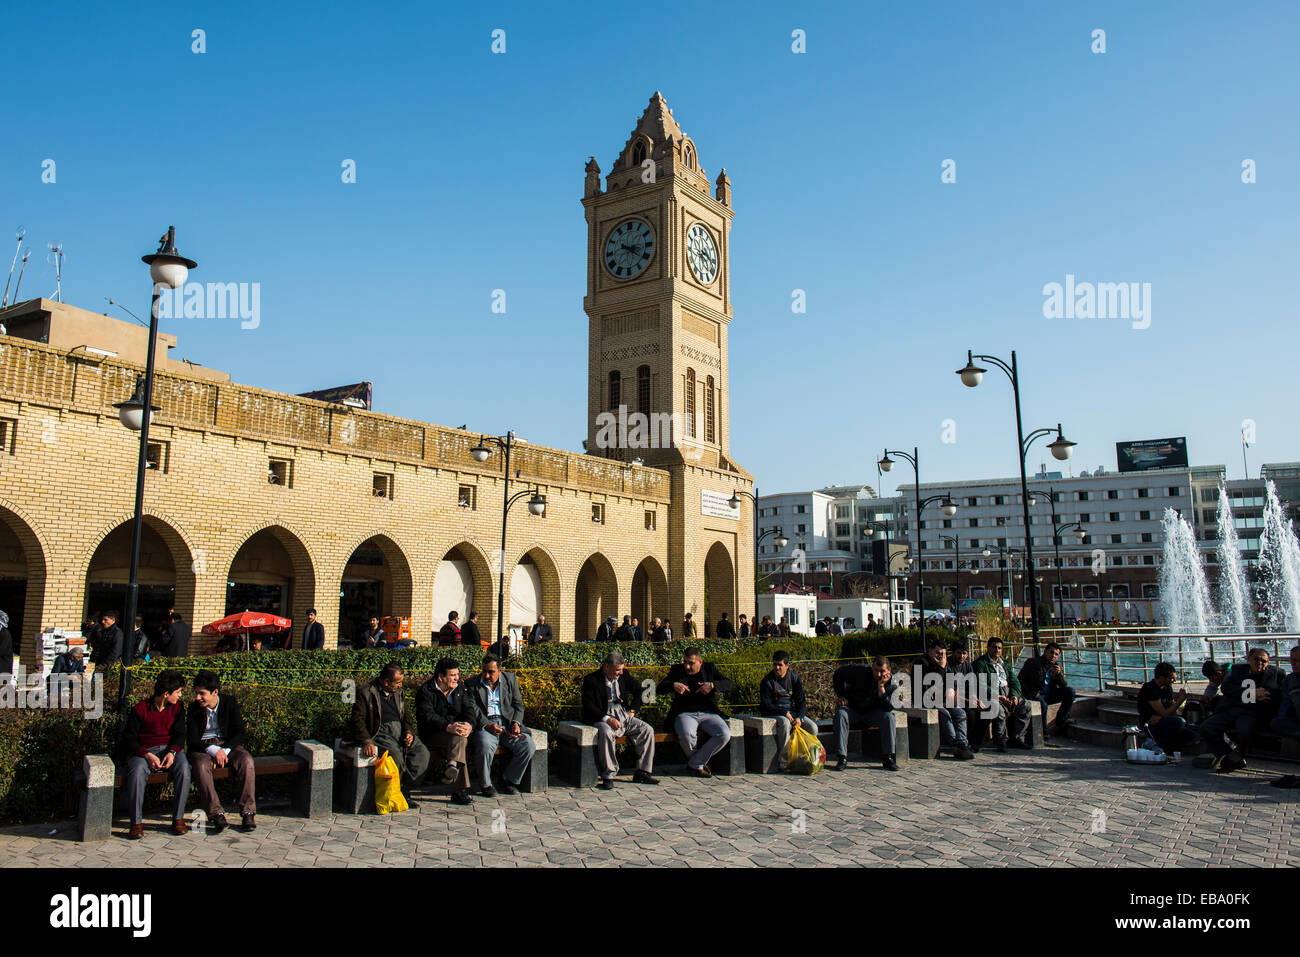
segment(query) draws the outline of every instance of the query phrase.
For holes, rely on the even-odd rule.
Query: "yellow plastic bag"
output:
[[[786,758],[787,768],[791,773],[807,775],[815,774],[823,769],[826,751],[816,736],[806,730],[801,723],[796,721],[792,729],[786,750]]]
[[[400,789],[400,775],[396,763],[388,751],[384,751],[375,765],[374,773],[375,781],[375,800],[377,813],[382,814],[405,811],[409,806]]]

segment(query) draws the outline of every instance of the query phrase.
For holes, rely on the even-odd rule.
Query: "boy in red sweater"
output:
[[[143,837],[142,808],[148,775],[161,771],[169,772],[175,791],[171,831],[175,835],[185,835],[189,829],[183,817],[191,785],[190,763],[182,754],[186,740],[186,712],[180,703],[184,680],[179,670],[169,669],[161,672],[156,679],[153,696],[137,703],[128,714],[121,738],[121,754],[125,768],[126,795],[132,816],[128,839],[137,840]]]

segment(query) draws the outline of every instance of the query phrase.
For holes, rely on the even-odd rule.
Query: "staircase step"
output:
[[[1137,724],[1139,720],[1137,706],[1124,700],[1119,702],[1108,702],[1097,707],[1097,720],[1103,723],[1120,727]]]
[[[1069,735],[1071,739],[1095,745],[1118,748],[1122,748],[1124,743],[1124,736],[1121,728],[1103,721],[1091,719],[1079,719],[1071,722]]]

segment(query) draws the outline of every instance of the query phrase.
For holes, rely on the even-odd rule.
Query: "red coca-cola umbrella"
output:
[[[255,633],[259,634],[283,631],[291,627],[291,620],[269,613],[251,612],[246,610],[226,617],[203,626],[201,633],[206,636],[225,636],[235,634],[243,635],[247,647],[247,635]]]

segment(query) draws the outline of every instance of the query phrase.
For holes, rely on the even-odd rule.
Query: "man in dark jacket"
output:
[[[429,751],[416,736],[416,721],[410,709],[406,707],[404,691],[404,672],[401,663],[394,661],[387,664],[376,678],[358,689],[350,717],[346,738],[347,743],[361,747],[364,757],[375,757],[384,750],[390,754],[398,768],[402,785],[409,789],[417,786],[423,781],[430,762]]]
[[[1017,676],[1002,656],[1004,644],[1001,638],[993,637],[986,642],[986,653],[972,662],[972,668],[982,687],[987,686],[991,697],[989,703],[996,716],[987,718],[982,715],[977,722],[977,729],[973,737],[974,750],[978,751],[983,741],[987,728],[991,723],[993,736],[997,750],[1001,753],[1007,752],[1009,742],[1012,746],[1024,749],[1030,747],[1025,738],[1030,716],[1029,704],[1024,700]]]
[[[722,612],[716,628],[716,637],[720,640],[734,641],[736,637],[736,632],[733,624],[729,621],[727,612]]]
[[[9,617],[4,611],[0,611],[0,674],[10,674],[13,668],[14,644],[12,636],[9,630]]]
[[[848,766],[848,741],[851,722],[875,726],[879,729],[883,769],[897,772],[895,744],[896,738],[896,717],[894,709],[894,699],[898,684],[888,659],[884,657],[876,657],[870,667],[860,664],[844,665],[833,673],[833,687],[837,697],[835,737],[837,761],[831,770],[842,771]]]
[[[645,640],[644,635],[637,617],[632,616],[630,626],[630,640],[638,642]]]
[[[1282,694],[1283,674],[1277,666],[1269,664],[1270,653],[1263,647],[1250,649],[1246,662],[1232,665],[1221,689],[1225,702],[1198,729],[1216,758],[1218,772],[1227,773],[1245,767],[1251,739],[1258,728],[1267,728],[1278,709]]]
[[[462,644],[474,648],[482,648],[482,641],[479,626],[477,621],[478,615],[476,611],[471,610],[463,627],[461,632]]]
[[[663,695],[672,692],[675,696],[665,720],[665,727],[674,730],[687,757],[687,768],[695,777],[713,777],[707,762],[730,741],[730,725],[722,716],[717,700],[718,692],[727,693],[733,685],[712,663],[704,662],[699,648],[692,646],[683,651],[683,662],[672,666],[664,680],[659,683],[656,693]],[[701,729],[708,735],[706,742],[697,746],[698,734]]]
[[[469,695],[460,683],[458,663],[453,659],[444,657],[436,663],[435,676],[421,686],[416,699],[417,720],[420,737],[430,749],[444,754],[449,762],[441,783],[455,785],[451,801],[460,805],[471,804],[467,751],[470,735],[480,727],[480,720]]]
[[[634,640],[632,630],[630,615],[624,615],[621,623],[614,633],[614,641],[621,643],[625,643]]]
[[[584,676],[581,692],[581,721],[596,727],[596,764],[601,780],[598,786],[604,790],[612,790],[619,765],[615,748],[618,737],[626,738],[637,760],[637,768],[633,777],[634,782],[650,785],[659,783],[652,775],[655,746],[654,729],[634,715],[641,705],[641,686],[624,672],[624,657],[616,650],[606,655],[600,670]]]
[[[539,615],[537,621],[531,630],[529,637],[529,644],[535,644],[548,642],[553,639],[552,627],[547,623],[544,615]]]
[[[188,656],[189,643],[192,636],[192,629],[183,619],[180,613],[173,612],[164,629],[164,636],[158,651],[159,655],[165,657],[184,657]]]
[[[829,628],[830,620],[829,616],[825,616],[815,622],[815,636],[825,636],[829,634]]]
[[[912,696],[914,707],[935,708],[939,719],[941,746],[940,751],[948,748],[958,760],[972,760],[975,755],[970,751],[966,728],[967,724],[966,702],[957,700],[956,686],[947,679],[950,674],[957,674],[949,667],[946,646],[941,638],[934,637],[929,640],[926,653],[913,668],[914,678]]]
[[[101,614],[99,631],[92,648],[91,661],[95,666],[95,670],[102,673],[113,664],[121,661],[124,639],[123,632],[116,622],[116,612],[108,610]]]
[[[668,630],[661,618],[655,617],[651,622],[651,642],[658,644],[662,644],[668,640]]]
[[[481,673],[466,682],[466,692],[477,713],[477,730],[471,739],[469,751],[482,786],[482,796],[490,798],[498,795],[491,782],[491,764],[499,747],[509,759],[502,771],[502,792],[511,795],[517,794],[536,749],[532,736],[524,726],[525,709],[517,678],[502,669],[499,657],[488,654],[483,660]]]
[[[801,679],[790,667],[788,653],[781,649],[772,654],[773,669],[760,681],[760,716],[774,719],[774,735],[778,758],[778,769],[783,770],[787,767],[786,749],[794,724],[798,723],[816,739],[818,732],[817,724],[806,715],[806,696]]]
[[[1279,702],[1278,714],[1271,723],[1271,729],[1273,733],[1295,738],[1300,737],[1300,644],[1291,648],[1289,654],[1291,673],[1283,680]]]
[[[160,672],[155,681],[153,695],[138,702],[128,713],[121,735],[119,760],[125,767],[125,788],[131,823],[127,838],[137,840],[143,837],[142,813],[146,782],[150,774],[165,771],[169,773],[174,789],[171,834],[184,835],[190,830],[183,817],[191,783],[191,767],[184,754],[187,733],[185,709],[180,700],[185,680],[179,671],[169,669]]]
[[[304,628],[303,637],[303,650],[323,650],[325,645],[325,632],[322,623],[317,620],[317,611],[313,608],[309,608],[306,613],[307,617],[307,623]],[[286,648],[290,647],[286,643]]]
[[[458,611],[453,610],[448,613],[448,620],[440,629],[438,635],[438,645],[443,646],[458,646],[462,644],[462,636],[458,621],[459,615]]]
[[[1018,676],[1019,683],[1026,700],[1039,700],[1046,734],[1047,709],[1052,703],[1060,705],[1052,730],[1058,735],[1065,736],[1069,725],[1069,716],[1075,697],[1074,689],[1067,684],[1061,664],[1062,649],[1058,643],[1051,642],[1045,646],[1042,655],[1027,658]]]
[[[741,639],[747,638],[751,636],[751,626],[746,614],[740,614],[738,617],[738,637]]]
[[[617,621],[616,617],[611,615],[607,617],[598,629],[595,637],[595,641],[601,643],[607,643],[615,640],[614,636],[616,631]]]
[[[207,834],[219,834],[228,824],[213,781],[213,769],[229,766],[230,774],[238,789],[243,831],[250,832],[256,829],[255,775],[253,758],[245,748],[246,728],[237,700],[230,693],[221,693],[219,676],[211,670],[201,670],[193,681],[195,699],[189,707],[187,717],[187,744],[194,779],[199,791],[199,803],[208,817]]]

